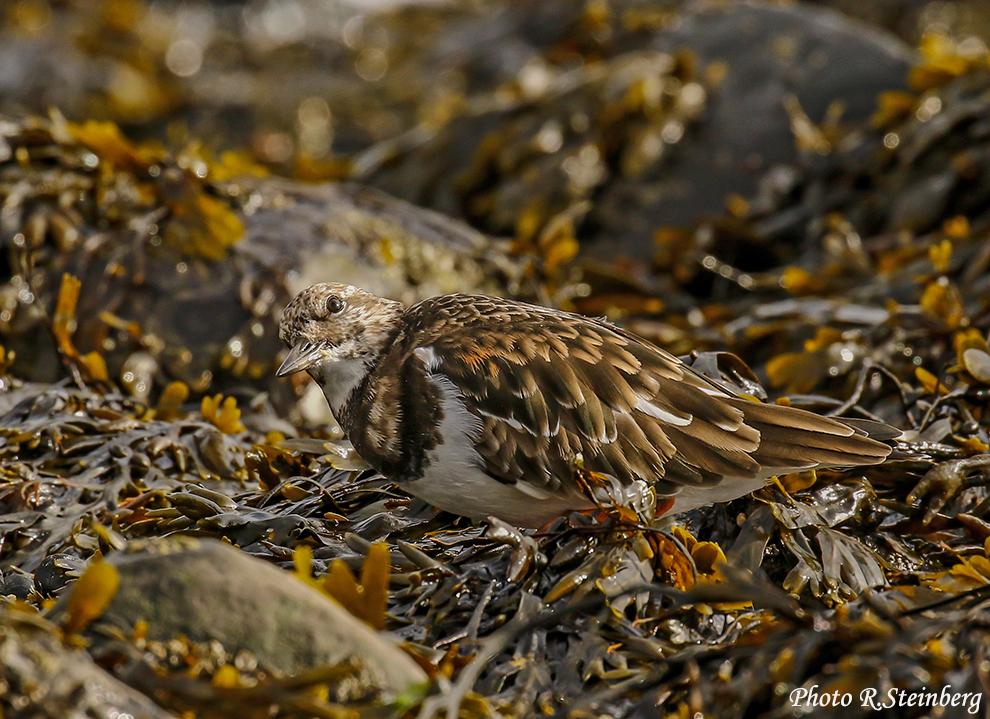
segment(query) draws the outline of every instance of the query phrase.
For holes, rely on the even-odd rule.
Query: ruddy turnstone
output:
[[[280,337],[291,350],[277,372],[279,377],[306,370],[321,387],[333,413],[357,451],[369,464],[412,494],[444,510],[475,518],[493,515],[518,526],[537,527],[566,512],[596,506],[574,474],[579,456],[585,470],[610,476],[624,486],[646,481],[677,512],[740,497],[762,486],[775,475],[804,468],[870,465],[884,461],[892,449],[869,434],[888,439],[890,428],[879,423],[827,418],[799,409],[757,402],[738,396],[647,341],[602,320],[495,297],[454,294],[427,299],[408,308],[352,286],[322,282],[303,291],[290,302],[281,316]]]

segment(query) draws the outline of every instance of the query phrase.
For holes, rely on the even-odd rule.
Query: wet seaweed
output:
[[[985,697],[990,689],[990,584],[988,216],[990,89],[986,51],[941,36],[924,39],[905,89],[881,95],[872,121],[858,128],[812,121],[799,104],[788,104],[800,161],[767,173],[757,196],[729,198],[724,213],[688,226],[653,226],[648,260],[604,265],[583,255],[584,242],[602,230],[585,222],[607,175],[634,184],[663,148],[689,141],[717,90],[718,66],[701,67],[691,55],[651,51],[648,40],[672,21],[675,9],[561,3],[561,9],[508,8],[506,34],[547,13],[554,31],[530,41],[529,63],[444,80],[421,97],[389,74],[371,107],[343,111],[351,156],[275,152],[293,123],[261,131],[262,149],[228,156],[186,141],[179,150],[132,140],[115,124],[32,117],[0,123],[0,237],[4,250],[0,310],[0,642],[17,660],[0,664],[0,708],[28,695],[30,652],[16,637],[44,636],[44,652],[83,645],[99,666],[171,711],[196,716],[790,717],[806,715],[792,692],[918,692],[944,685]],[[270,380],[280,350],[271,330],[290,283],[271,242],[244,248],[253,227],[278,236],[286,216],[266,213],[294,203],[302,209],[289,226],[315,238],[333,207],[333,261],[374,276],[394,272],[396,296],[453,289],[451,276],[482,290],[530,297],[621,322],[743,394],[836,416],[882,420],[904,431],[891,462],[874,468],[791,473],[749,497],[647,526],[633,511],[567,515],[534,535],[494,520],[476,525],[411,498],[363,465],[332,425],[303,410],[313,387]],[[399,640],[430,680],[401,698],[384,696],[360,662],[285,675],[218,642],[149,640],[141,627],[93,640],[114,581],[105,559],[145,539],[211,536],[273,564]],[[476,9],[406,9],[352,26],[348,73],[374,74],[383,62],[426,76],[437,32],[477,39]],[[136,68],[153,90],[146,110],[157,118],[179,111],[184,83],[165,72],[166,52],[137,63],[133,43],[147,27],[125,13],[112,28],[84,13],[83,48]],[[360,186],[330,185],[305,191],[268,174],[289,169],[306,179],[368,178],[406,190],[420,181],[450,193],[422,198],[514,239],[498,241]],[[184,291],[222,281],[231,292],[197,297],[224,319],[207,338],[172,332],[160,318],[187,316]],[[163,278],[161,302],[131,307],[132,288]],[[110,116],[141,125],[126,94],[105,99]],[[817,707],[815,716],[875,716],[858,701],[851,707]],[[431,175],[403,176],[401,161],[426,157]],[[298,129],[308,152],[327,144],[311,124]],[[56,599],[71,606],[59,625],[44,621]],[[895,706],[887,716],[927,716],[920,706]]]

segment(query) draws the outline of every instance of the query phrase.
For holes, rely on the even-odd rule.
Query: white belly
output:
[[[538,487],[526,485],[524,490],[501,482],[484,473],[482,459],[474,446],[481,427],[481,420],[466,409],[454,384],[442,374],[431,372],[430,377],[443,392],[443,418],[440,427],[444,442],[428,454],[429,464],[422,478],[401,484],[402,488],[438,508],[478,520],[492,515],[518,527],[539,527],[568,511],[590,509],[594,504],[582,496],[558,495]]]
[[[540,527],[568,511],[590,509],[594,506],[590,501],[580,498],[551,495],[546,498],[538,499],[512,486],[501,483],[476,469],[465,470],[462,464],[458,469],[451,465],[438,464],[430,467],[423,478],[399,485],[408,492],[441,509],[479,520],[493,515],[517,527]]]
[[[484,473],[482,459],[474,447],[481,428],[481,420],[466,409],[455,385],[442,373],[434,372],[436,357],[428,347],[415,350],[423,359],[430,377],[442,391],[444,416],[440,428],[445,442],[428,454],[429,464],[422,478],[400,484],[406,491],[441,509],[479,520],[492,515],[519,527],[540,527],[568,511],[593,509],[596,505],[579,493],[553,492],[535,485],[506,485]],[[695,508],[731,500],[750,493],[764,486],[774,476],[792,470],[782,468],[762,472],[755,478],[729,480],[715,486],[680,488],[667,515],[672,516]]]

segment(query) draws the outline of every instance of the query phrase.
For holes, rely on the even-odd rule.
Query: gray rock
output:
[[[261,664],[289,674],[310,668],[336,665],[349,660],[359,662],[371,672],[384,692],[397,696],[412,685],[426,681],[426,675],[407,655],[329,598],[267,562],[252,557],[223,542],[210,539],[174,538],[130,544],[128,550],[107,558],[120,572],[120,587],[98,624],[110,624],[129,635],[139,619],[148,622],[148,639],[164,641],[183,635],[195,642],[219,641],[230,654],[247,649]]]
[[[13,717],[31,717],[35,719],[114,719],[127,716],[137,719],[171,719],[173,715],[163,710],[148,698],[119,681],[97,666],[86,652],[80,649],[69,649],[59,640],[57,628],[37,616],[0,607],[0,682],[5,688],[0,697],[0,714]]]
[[[801,4],[672,2],[651,4],[666,9],[672,21],[630,31],[611,27],[609,39],[588,56],[607,60],[556,66],[551,60],[554,47],[583,48],[588,41],[573,14],[580,2],[512,4],[474,24],[452,22],[442,46],[457,47],[438,59],[471,76],[485,56],[487,72],[505,83],[521,72],[526,61],[546,68],[547,82],[560,84],[590,69],[610,73],[610,83],[587,83],[580,91],[502,108],[496,103],[480,103],[425,140],[411,143],[371,173],[367,181],[399,197],[452,214],[469,217],[474,225],[494,234],[511,233],[521,208],[538,199],[556,212],[563,192],[554,182],[574,160],[568,153],[577,142],[594,142],[605,157],[579,234],[585,254],[611,262],[617,254],[649,259],[655,252],[653,233],[657,228],[688,225],[703,217],[722,214],[728,195],[754,196],[761,178],[776,165],[793,163],[799,156],[785,103],[793,97],[812,123],[823,123],[833,102],[843,105],[842,125],[861,127],[876,109],[877,95],[884,90],[905,89],[908,70],[916,58],[912,49],[896,38],[830,10]],[[635,146],[636,115],[606,125],[604,137],[574,128],[575,115],[599,120],[614,102],[609,93],[627,67],[621,58],[672,56],[684,51],[697,62],[687,78],[706,86],[703,113],[693,116],[661,148],[626,166],[626,149]],[[564,128],[562,147],[539,153],[541,130]],[[609,3],[615,17],[641,12],[646,3]],[[497,147],[489,166],[478,160]],[[669,80],[659,71],[652,74],[659,83]],[[539,182],[526,182],[528,175],[538,175]]]
[[[360,185],[341,183],[308,184],[273,178],[245,178],[206,186],[172,161],[130,172],[117,167],[116,180],[129,188],[103,203],[91,204],[90,194],[98,191],[100,159],[73,141],[62,124],[36,118],[0,123],[0,141],[21,151],[29,144],[42,160],[23,163],[0,160],[0,241],[8,260],[0,269],[0,327],[6,350],[16,353],[13,375],[33,381],[55,382],[65,374],[49,324],[65,272],[81,280],[73,341],[81,353],[100,352],[112,380],[120,381],[138,401],[153,401],[168,382],[182,380],[194,391],[269,390],[274,403],[285,408],[296,400],[290,384],[273,377],[283,348],[276,334],[280,310],[299,290],[315,282],[331,280],[365,286],[375,293],[408,302],[456,290],[515,295],[523,274],[522,263],[508,254],[508,243],[489,238],[465,224]],[[63,208],[47,188],[53,182],[79,188]],[[210,203],[206,213],[196,211],[198,201]],[[25,277],[30,277],[30,293],[24,289]]]
[[[912,50],[895,38],[828,10],[799,5],[780,6],[753,2],[686,16],[677,28],[658,37],[655,48],[670,51],[689,49],[702,64],[725,62],[726,76],[711,95],[705,118],[645,178],[617,180],[604,191],[590,219],[603,230],[596,234],[590,252],[607,258],[617,251],[646,258],[653,255],[652,232],[659,226],[686,226],[704,215],[721,214],[729,194],[752,197],[762,176],[774,165],[793,163],[798,155],[784,98],[794,95],[812,122],[821,123],[833,101],[843,105],[842,123],[853,127],[863,124],[877,108],[876,99],[881,91],[906,88],[907,72],[915,57]]]
[[[228,191],[250,196],[245,203],[246,238],[235,248],[238,254],[284,276],[291,296],[314,283],[331,280],[344,281],[409,304],[430,296],[453,292],[516,293],[522,278],[522,264],[509,256],[507,243],[486,236],[457,219],[401,201],[377,189],[354,183],[307,184],[274,178],[256,179],[246,178],[227,186]]]

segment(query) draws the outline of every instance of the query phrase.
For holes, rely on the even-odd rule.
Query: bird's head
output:
[[[306,370],[318,375],[339,361],[354,360],[371,361],[379,354],[393,330],[403,310],[402,303],[378,297],[354,286],[335,283],[320,283],[303,290],[286,307],[282,314],[279,327],[279,337],[291,350],[275,374],[280,377]]]

